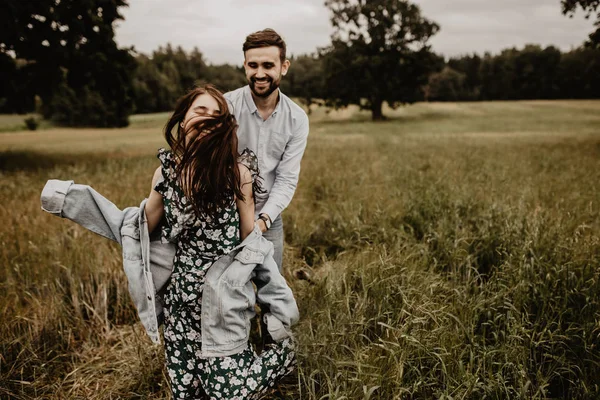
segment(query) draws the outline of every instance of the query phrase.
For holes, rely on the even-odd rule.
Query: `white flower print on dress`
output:
[[[236,226],[231,226],[227,229],[226,236],[227,238],[231,238],[235,237],[236,233],[239,231]]]
[[[191,373],[187,373],[183,376],[182,383],[186,386],[190,384],[193,377]]]

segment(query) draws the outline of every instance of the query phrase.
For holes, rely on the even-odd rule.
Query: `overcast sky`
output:
[[[328,11],[320,0],[129,0],[129,7],[121,9],[126,21],[119,21],[116,31],[116,40],[120,46],[134,46],[137,51],[149,54],[159,46],[168,43],[189,50],[198,47],[205,57],[206,61],[213,64],[228,63],[238,65],[243,64],[242,44],[247,34],[270,26],[280,33],[287,42],[289,54],[301,54],[314,52],[318,48],[329,44],[332,30]],[[561,15],[560,0],[412,0],[421,7],[423,15],[439,24],[442,30],[430,40],[434,50],[448,57],[475,52],[481,54],[486,51],[496,53],[505,48],[532,43],[544,46],[552,44],[565,51],[582,44],[593,29],[593,20],[586,20],[580,10],[573,19]]]

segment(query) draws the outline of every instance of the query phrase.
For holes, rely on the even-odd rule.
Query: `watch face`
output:
[[[267,229],[269,229],[271,225],[270,221],[268,217],[269,216],[264,215],[260,215],[260,220],[261,218],[264,222]]]

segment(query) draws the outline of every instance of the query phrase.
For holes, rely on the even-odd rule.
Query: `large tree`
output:
[[[28,1],[0,0],[0,23],[3,27],[0,31],[0,53],[26,61],[27,76],[33,77],[30,83],[43,101],[44,115],[68,125],[122,126],[127,124],[128,116],[133,107],[131,81],[136,62],[127,50],[118,49],[114,39],[113,23],[122,18],[118,10],[127,5],[126,0],[44,0]]]
[[[325,96],[325,83],[322,62],[323,60],[317,56],[312,54],[308,54],[291,58],[291,67],[286,78],[282,82],[282,87],[285,93],[298,98],[307,108],[309,115],[311,112],[311,105],[315,103],[320,103]]]
[[[600,0],[561,0],[562,9],[563,13],[572,17],[576,11],[578,7],[581,7],[586,14],[586,18],[590,17],[596,11],[596,20],[594,24],[596,30],[589,35],[586,45],[596,49],[600,48],[600,11],[597,11],[600,5]]]
[[[428,40],[440,29],[438,25],[422,16],[420,8],[406,0],[326,0],[325,4],[332,13],[331,21],[333,25],[332,45],[320,52],[324,59],[324,69],[326,76],[326,95],[330,103],[336,106],[356,104],[371,110],[373,120],[383,120],[382,105],[384,101],[393,106],[403,103],[409,103],[422,99],[422,88],[427,82],[429,74],[443,66],[443,62],[429,50]]]

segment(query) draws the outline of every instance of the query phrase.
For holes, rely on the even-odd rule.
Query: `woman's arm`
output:
[[[152,233],[160,221],[163,216],[164,211],[163,206],[163,199],[161,194],[154,190],[154,188],[158,180],[161,176],[161,169],[162,168],[158,167],[155,172],[152,181],[152,188],[150,194],[146,203],[145,210],[148,226],[149,233]]]
[[[238,165],[240,176],[241,191],[244,196],[244,200],[236,199],[237,206],[239,211],[240,221],[240,232],[241,240],[244,240],[252,231],[254,227],[254,222],[255,206],[253,192],[251,172],[245,165],[239,163]]]

